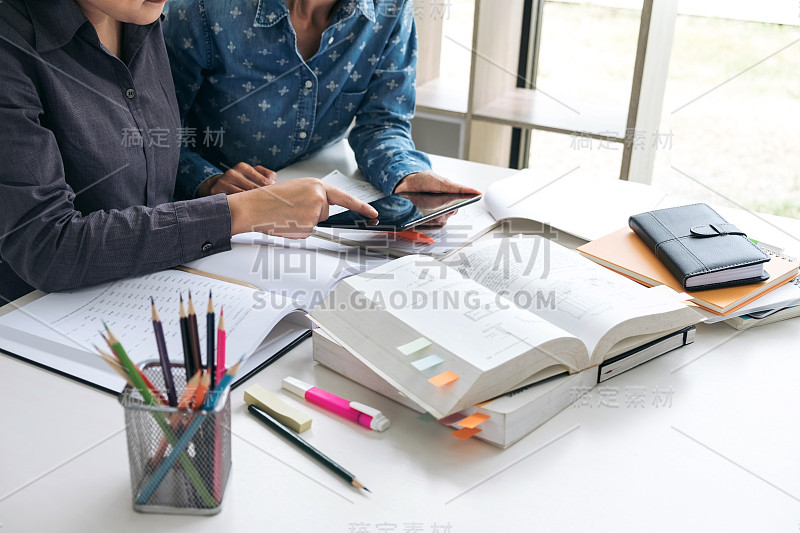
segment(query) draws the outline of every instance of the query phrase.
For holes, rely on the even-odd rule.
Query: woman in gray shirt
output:
[[[297,238],[306,237],[318,221],[327,218],[329,204],[338,204],[375,217],[373,208],[313,178],[270,185],[227,197],[223,194],[172,203],[180,145],[191,140],[180,126],[174,90],[161,31],[161,13],[165,0],[2,0],[0,8],[0,162],[0,305],[35,289],[58,291],[159,270],[229,249],[231,234],[260,230],[275,235]]]

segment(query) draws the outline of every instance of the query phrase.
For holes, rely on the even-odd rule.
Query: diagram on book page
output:
[[[562,246],[537,236],[495,240],[477,245],[445,261],[465,275],[534,314],[580,338],[592,354],[603,336],[613,328],[629,319],[682,309],[680,304],[662,295],[656,295],[636,283],[596,265]]]

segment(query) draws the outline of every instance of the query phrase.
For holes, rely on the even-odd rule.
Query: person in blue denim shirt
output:
[[[409,121],[414,111],[417,49],[412,0],[255,0],[247,2],[216,0],[170,0],[164,29],[184,130],[197,134],[194,142],[183,147],[178,174],[176,196],[190,198],[223,192],[231,194],[275,183],[275,172],[343,137],[355,118],[349,139],[359,166],[366,178],[385,193],[418,191],[477,193],[474,189],[462,187],[432,172],[428,157],[413,146]]]

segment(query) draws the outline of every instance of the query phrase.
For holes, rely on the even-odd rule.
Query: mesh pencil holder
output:
[[[127,386],[118,399],[124,408],[131,478],[133,506],[136,511],[154,513],[213,515],[221,510],[222,500],[231,469],[231,412],[228,391],[223,392],[213,411],[182,411],[166,406],[148,405],[137,390]],[[159,390],[163,390],[163,375],[158,361],[144,364],[141,370]],[[173,364],[173,375],[177,396],[181,398],[186,382],[182,364]]]

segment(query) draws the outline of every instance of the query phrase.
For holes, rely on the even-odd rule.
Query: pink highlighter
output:
[[[326,410],[372,430],[383,431],[389,427],[391,421],[378,410],[357,402],[352,402],[292,377],[286,377],[282,383],[282,388]]]

